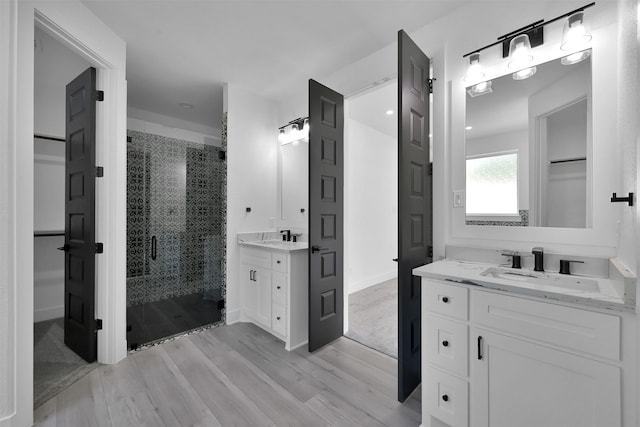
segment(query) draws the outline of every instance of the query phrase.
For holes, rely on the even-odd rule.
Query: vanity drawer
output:
[[[286,315],[286,310],[284,306],[279,304],[274,303],[272,309],[272,329],[278,334],[282,336],[286,336],[286,326],[287,322]]]
[[[288,257],[287,253],[274,251],[272,255],[272,270],[280,272],[287,272],[287,261]]]
[[[620,361],[620,317],[596,312],[488,292],[473,290],[472,295],[472,310],[475,323],[511,333],[523,337],[580,352]]]
[[[254,266],[266,268],[267,269],[271,269],[271,264],[272,260],[271,254],[269,250],[265,250],[245,247],[241,247],[240,255],[241,257],[241,263],[249,264]]]
[[[445,369],[462,376],[468,376],[468,352],[469,338],[467,325],[437,316],[423,315],[424,344],[423,348],[426,362]]]
[[[422,378],[423,396],[423,411],[428,417],[432,416],[452,427],[467,427],[469,424],[469,386],[467,382],[427,365],[423,370]],[[427,424],[423,415],[423,425],[430,425],[427,418]]]
[[[450,285],[427,279],[422,279],[423,304],[427,311],[443,315],[462,320],[468,320],[468,289],[460,286]]]
[[[286,295],[287,297],[287,275],[283,273],[277,272],[272,272],[272,294],[273,302],[281,305],[286,306],[287,302]]]

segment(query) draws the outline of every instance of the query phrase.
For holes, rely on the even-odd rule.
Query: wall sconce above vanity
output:
[[[562,58],[562,65],[572,65],[585,59],[591,54],[588,45],[592,37],[584,19],[584,10],[595,5],[594,2],[557,17],[548,21],[540,20],[501,36],[493,43],[463,55],[463,58],[469,57],[469,66],[464,81],[469,87],[468,92],[470,96],[476,96],[491,92],[491,81],[484,79],[485,75],[480,60],[480,52],[501,43],[503,52],[502,57],[508,59],[508,68],[515,70],[512,75],[514,80],[523,80],[533,76],[537,70],[535,66],[529,66],[534,62],[533,48],[544,44],[544,26],[562,19],[566,18],[560,49],[571,53]]]
[[[304,118],[299,118],[295,119],[284,125],[279,128],[279,135],[278,139],[281,145],[286,145],[291,143],[295,143],[299,141],[308,139],[309,129],[309,122],[308,117]]]

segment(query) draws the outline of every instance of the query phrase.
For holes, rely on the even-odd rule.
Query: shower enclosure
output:
[[[129,131],[127,147],[127,341],[130,349],[178,334],[222,321],[224,306],[225,207],[226,165],[223,148],[134,131]]]

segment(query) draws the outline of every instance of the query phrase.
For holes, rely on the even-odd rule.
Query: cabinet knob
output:
[[[281,286],[277,286],[278,291],[280,288],[281,290]]]
[[[449,400],[448,394],[447,396],[446,394],[442,396],[442,400],[446,402]]]
[[[281,317],[279,316],[275,319],[280,320]]]
[[[279,260],[277,260],[277,264],[280,264],[282,262]]]
[[[442,343],[442,344],[444,347],[448,347],[449,343],[447,340],[444,340]]]
[[[449,298],[445,296],[446,297],[442,297],[442,302],[447,303],[449,302]]]

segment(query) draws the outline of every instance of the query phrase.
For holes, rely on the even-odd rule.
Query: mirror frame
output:
[[[618,46],[616,40],[617,25],[607,25],[593,30],[592,46],[592,132],[593,137],[592,152],[587,154],[592,158],[593,173],[592,178],[592,227],[584,229],[546,227],[490,226],[466,225],[465,207],[453,207],[453,192],[465,191],[466,152],[465,129],[466,99],[466,86],[463,79],[467,64],[463,61],[456,61],[456,68],[452,73],[451,88],[450,163],[451,167],[449,191],[445,198],[450,214],[452,243],[499,246],[505,246],[504,241],[513,241],[521,246],[532,244],[552,244],[556,250],[566,250],[573,254],[616,256],[618,242],[617,222],[621,214],[620,205],[608,202],[612,193],[621,187],[622,177],[611,174],[610,170],[619,170],[620,154],[615,120],[611,120],[611,111],[617,110],[617,88],[615,80],[608,77],[616,75]],[[568,54],[559,50],[559,43],[548,42],[537,49],[533,66],[556,59]],[[484,69],[489,80],[509,73],[506,62],[501,60],[497,65]]]

